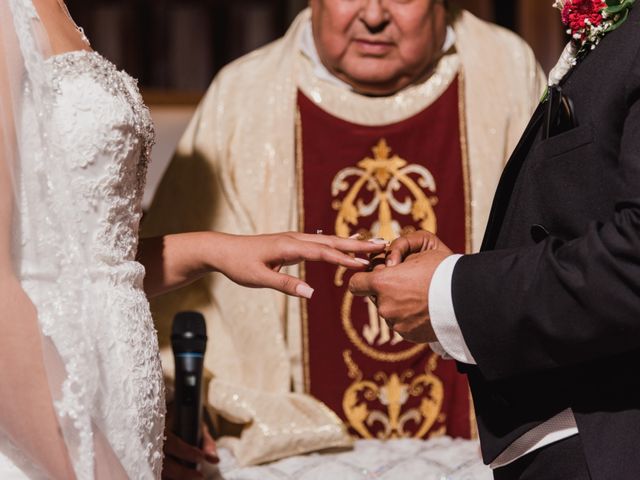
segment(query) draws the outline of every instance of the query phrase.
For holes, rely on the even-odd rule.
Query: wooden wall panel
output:
[[[516,29],[519,33],[531,46],[536,53],[537,58],[547,72],[555,65],[567,41],[561,24],[559,11],[550,7],[550,2],[537,0],[519,0],[519,6],[516,25]]]
[[[451,0],[451,3],[454,4],[471,12],[475,15],[481,18],[489,21],[493,21],[495,17],[494,14],[494,5],[492,0]]]

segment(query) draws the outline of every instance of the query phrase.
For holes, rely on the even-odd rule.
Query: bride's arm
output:
[[[12,186],[5,156],[9,150],[3,140],[7,135],[8,125],[0,125],[0,358],[2,369],[2,380],[0,384],[0,427],[12,441],[16,447],[24,453],[47,474],[48,479],[71,479],[75,478],[54,409],[44,364],[43,350],[36,309],[21,287],[13,269],[11,253],[11,232],[13,201]],[[0,90],[2,87],[2,74],[0,70]]]
[[[385,245],[329,236],[295,233],[288,233],[244,236],[210,232],[195,232],[145,239],[140,242],[138,258],[146,268],[145,291],[151,297],[185,285],[210,272],[220,272],[242,286],[272,288],[294,296],[310,297],[313,291],[303,280],[278,272],[283,266],[296,264],[306,260],[321,261],[356,269],[365,267],[369,262],[364,259],[355,259],[344,252],[367,254],[380,252]]]

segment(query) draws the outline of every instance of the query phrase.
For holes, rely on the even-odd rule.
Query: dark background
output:
[[[307,5],[307,0],[66,0],[69,8],[77,23],[85,28],[94,48],[138,79],[144,88],[145,96],[155,94],[155,102],[164,95],[176,101],[199,97],[206,88],[217,71],[230,61],[281,36],[297,13]],[[532,45],[543,67],[548,71],[554,64],[565,43],[557,11],[551,7],[551,0],[452,0],[483,18],[493,21],[519,33]]]

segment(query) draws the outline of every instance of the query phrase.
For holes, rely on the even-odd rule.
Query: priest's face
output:
[[[415,82],[427,73],[440,55],[446,34],[446,8],[442,0],[310,0],[314,38],[321,60],[332,73],[349,84],[358,92],[371,95],[390,95]]]

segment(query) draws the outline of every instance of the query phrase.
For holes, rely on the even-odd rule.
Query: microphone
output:
[[[188,311],[176,313],[173,322],[171,340],[175,363],[175,387],[173,432],[185,442],[200,448],[202,440],[202,380],[203,362],[207,339],[205,319],[201,313]],[[196,468],[195,464],[189,463],[189,467]]]

